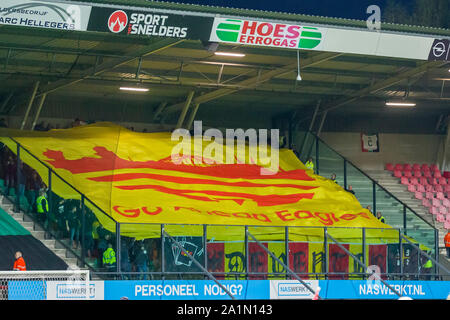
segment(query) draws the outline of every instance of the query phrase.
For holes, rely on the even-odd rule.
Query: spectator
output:
[[[312,157],[311,156],[305,164],[306,168],[313,171],[314,173],[314,165]]]
[[[336,175],[337,174],[333,173],[330,178],[330,180],[337,184]]]
[[[98,230],[99,238],[100,239],[98,243],[99,261],[99,265],[102,266],[103,264],[103,260],[102,258],[104,253],[108,248],[110,236],[109,234],[106,234],[105,230],[101,227],[96,230]]]
[[[57,236],[58,238],[62,238],[66,237],[69,233],[66,222],[66,203],[65,199],[60,199],[57,205],[57,217],[56,217],[58,229]]]
[[[15,254],[15,259],[16,259],[13,266],[13,270],[16,271],[26,271],[26,265],[25,261],[22,256],[22,253],[19,251],[18,250]]]
[[[124,240],[122,240],[121,247],[121,253],[120,260],[121,272],[126,273],[130,273],[131,271],[131,265],[129,257],[128,246],[128,241]],[[122,279],[125,280],[129,280],[129,275],[122,275]]]
[[[137,268],[137,272],[141,273],[140,280],[147,280],[148,278],[147,274],[146,273],[150,270],[148,269],[149,263],[149,259],[147,253],[144,246],[142,246],[136,257],[135,263]]]
[[[299,152],[298,152],[295,144],[293,144],[292,143],[291,148],[293,152],[296,156],[298,158],[300,158],[300,156]]]
[[[108,248],[104,251],[103,256],[103,266],[107,268],[105,269],[109,272],[114,272],[116,267],[116,255],[114,250],[112,244],[108,244]]]
[[[78,209],[77,205],[73,205],[73,207],[69,210],[67,220],[68,227],[70,232],[70,238],[72,245],[73,249],[77,249],[78,247],[78,243],[80,236],[80,228],[81,226],[77,210]]]
[[[431,274],[433,266],[433,264],[430,258],[426,257],[426,261],[424,265],[423,266],[423,272],[425,275],[425,280],[431,280]],[[427,255],[431,256],[431,251],[430,251],[426,253],[429,254]]]
[[[383,223],[385,223],[385,219],[382,215],[381,212],[378,211],[377,214],[377,216],[376,216],[379,221]]]
[[[47,199],[45,190],[41,190],[40,189],[39,196],[36,200],[36,209],[38,221],[43,225],[45,230],[47,223],[47,217],[49,210],[48,200]]]
[[[24,170],[23,162],[21,161],[19,162],[18,179],[18,195],[20,200],[20,197],[24,196],[25,193],[26,177]]]
[[[371,214],[372,212],[372,216],[373,214],[375,217],[375,215],[372,211],[372,207],[369,205],[367,205],[366,208]]]
[[[30,202],[33,206],[36,204],[36,200],[39,195],[39,192],[43,186],[42,180],[41,179],[37,172],[33,170],[29,179],[27,179],[27,189],[29,190]]]
[[[352,185],[348,185],[347,189],[345,190],[348,192],[353,194],[354,196],[355,194],[355,193],[352,188]]]
[[[444,238],[444,242],[446,249],[446,255],[449,260],[450,258],[450,231],[448,230],[447,229],[447,233]]]
[[[16,163],[12,156],[10,154],[6,163],[6,173],[5,182],[7,187],[10,188],[14,188],[15,186],[15,178],[17,173],[16,170]]]

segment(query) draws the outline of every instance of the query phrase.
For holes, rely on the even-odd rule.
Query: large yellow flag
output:
[[[216,225],[216,240],[233,238],[233,227],[224,232],[219,225],[241,226],[245,225],[273,227],[260,232],[267,238],[275,238],[283,232],[281,227],[353,227],[384,228],[377,237],[399,238],[394,232],[389,232],[389,226],[380,222],[367,210],[362,207],[355,197],[333,182],[315,174],[301,163],[289,149],[279,150],[279,167],[276,174],[268,175],[261,174],[263,159],[249,159],[250,151],[241,159],[235,154],[236,163],[211,162],[206,159],[199,161],[192,155],[180,154],[181,162],[175,163],[173,155],[181,141],[171,140],[171,133],[137,133],[108,122],[80,127],[42,132],[0,129],[1,140],[15,152],[17,142],[35,157],[22,150],[20,159],[38,171],[44,182],[48,183],[48,169],[35,158],[38,158],[88,199],[87,204],[107,229],[114,231],[114,221],[125,223],[121,227],[121,234],[141,238],[159,235],[160,230],[158,224],[195,225]],[[81,194],[54,175],[52,181],[52,190],[63,198],[81,199]],[[321,229],[302,229],[291,229],[290,237],[299,241],[319,238],[324,235]],[[216,147],[217,142],[193,140],[187,144],[200,144],[202,151],[210,151]],[[343,229],[340,238],[359,238],[361,231]],[[215,152],[236,153],[224,146]],[[238,230],[236,234],[243,234]]]

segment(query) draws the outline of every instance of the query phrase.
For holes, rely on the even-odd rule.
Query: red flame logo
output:
[[[128,17],[126,13],[121,10],[117,10],[111,14],[108,20],[108,27],[111,32],[115,33],[119,33],[125,29],[127,25],[128,21]]]

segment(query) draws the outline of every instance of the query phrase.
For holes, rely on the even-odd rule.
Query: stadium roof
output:
[[[332,129],[339,130],[339,126],[332,119],[350,119],[354,117],[378,117],[387,110],[384,103],[387,99],[407,97],[417,102],[417,107],[407,114],[427,127],[424,131],[436,126],[439,119],[448,114],[450,69],[448,61],[433,61],[355,53],[300,50],[300,62],[302,81],[297,81],[297,50],[226,43],[220,43],[217,51],[238,52],[246,55],[242,57],[217,56],[205,47],[205,42],[200,40],[132,36],[102,32],[87,32],[0,25],[0,114],[23,117],[31,94],[38,80],[36,98],[47,96],[42,116],[75,118],[83,108],[93,119],[114,121],[113,115],[129,122],[151,122],[176,124],[182,111],[192,92],[192,109],[199,104],[197,119],[201,118],[216,126],[268,126],[272,117],[288,115],[308,126],[319,100],[321,115],[327,111]],[[299,21],[313,23],[318,26],[326,24],[346,28],[368,29],[362,21],[250,10],[157,2],[114,0],[103,1],[97,0],[98,4],[111,4],[113,8],[140,7],[215,15],[216,14],[239,17],[257,17],[262,20]],[[382,28],[400,33],[423,34],[427,37],[450,38],[450,30],[383,24]],[[138,85],[150,89],[142,93],[120,91],[119,87]],[[387,111],[393,116],[406,121],[403,111]]]

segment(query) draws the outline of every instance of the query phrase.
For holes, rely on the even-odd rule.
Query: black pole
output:
[[[21,173],[20,166],[21,161],[20,154],[20,144],[17,144],[17,150],[16,173],[16,184],[15,188],[16,192],[16,197],[15,202],[16,208],[16,212],[20,212],[20,183],[20,177]]]
[[[165,237],[164,224],[161,224],[161,269],[162,277],[161,275],[162,280],[165,280],[165,255],[164,251],[165,243]]]
[[[245,268],[246,272],[246,280],[248,280],[249,279],[250,265],[249,249],[248,234],[248,226],[245,226],[245,252],[246,264]]]
[[[403,209],[403,220],[404,234],[407,235],[407,220],[406,214],[407,210],[406,212],[406,207],[404,204]]]
[[[86,263],[86,260],[85,262],[86,252],[86,243],[85,239],[86,223],[86,219],[85,215],[86,211],[85,208],[84,195],[82,195],[81,198],[81,213],[82,217],[81,240],[81,250],[82,248],[81,255],[81,259],[83,267]]]
[[[401,231],[399,228],[399,247],[400,265],[400,272],[401,276],[400,280],[402,280],[404,275],[403,259],[403,244],[401,235]]]
[[[120,264],[121,258],[121,244],[120,227],[120,223],[118,222],[116,222],[116,271],[119,275],[121,271],[121,266],[120,268],[121,262]]]
[[[325,278],[327,281],[328,277],[329,268],[328,263],[328,248],[327,233],[327,229],[325,226],[324,231],[324,255],[323,260],[324,266],[325,268],[322,267],[322,270],[326,269],[325,270]]]

